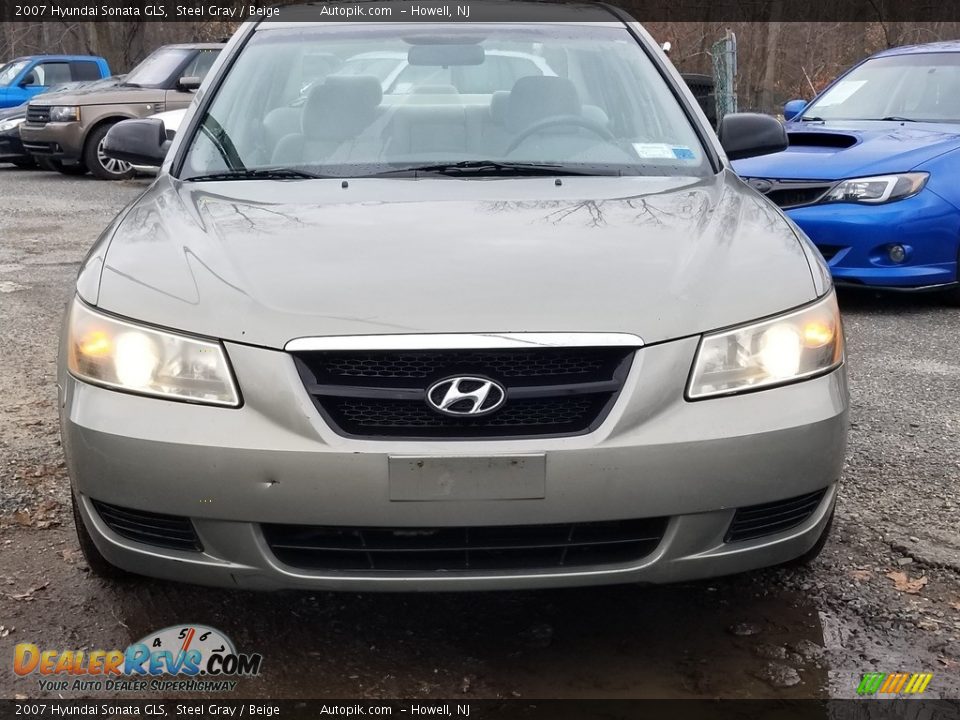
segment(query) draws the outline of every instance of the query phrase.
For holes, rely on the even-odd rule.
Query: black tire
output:
[[[100,552],[86,528],[78,508],[75,496],[71,492],[72,509],[80,548],[84,558],[94,576],[106,579],[119,579],[130,578],[131,574],[109,562]]]
[[[99,179],[112,181],[127,179],[133,177],[136,171],[129,163],[108,158],[102,153],[102,144],[105,137],[112,125],[106,124],[94,129],[87,137],[83,156],[85,164],[93,176]]]
[[[19,159],[11,161],[13,165],[20,169],[32,169],[36,168],[36,162],[32,159]]]
[[[784,564],[785,567],[804,567],[809,565],[820,555],[828,540],[831,532],[835,511],[835,507],[831,512],[826,524],[820,536],[812,547],[802,555]]]

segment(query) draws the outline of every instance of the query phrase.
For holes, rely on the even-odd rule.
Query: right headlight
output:
[[[132,323],[97,312],[75,299],[70,310],[67,356],[69,372],[83,381],[117,390],[163,398],[220,406],[239,407],[239,394],[222,345],[218,342]]]
[[[53,106],[50,110],[50,120],[53,122],[71,122],[80,120],[80,108],[77,106]]]
[[[831,291],[828,295],[810,306],[767,320],[733,329],[705,335],[701,340],[688,385],[687,395],[690,400],[733,394],[793,382],[829,372],[843,363],[844,349],[843,332],[835,292]]]

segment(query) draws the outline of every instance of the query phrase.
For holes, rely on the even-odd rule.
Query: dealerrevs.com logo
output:
[[[236,678],[258,676],[263,659],[260,653],[238,653],[232,641],[223,633],[211,627],[200,625],[182,625],[169,627],[151,634],[122,650],[69,650],[41,649],[36,644],[24,643],[15,646],[13,668],[18,677],[38,676],[39,689],[46,692],[63,691],[128,691],[197,691],[210,692],[234,690],[239,682]]]

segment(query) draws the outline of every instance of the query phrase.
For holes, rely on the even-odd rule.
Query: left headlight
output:
[[[50,110],[50,121],[55,122],[67,122],[78,121],[80,118],[80,108],[76,106],[53,106]]]
[[[828,194],[823,198],[823,202],[850,202],[874,204],[878,204],[907,198],[920,192],[929,178],[929,174],[924,172],[907,173],[881,176],[847,179],[841,182],[832,188]]]
[[[690,400],[694,400],[765,388],[809,378],[831,371],[843,362],[844,344],[842,326],[835,294],[832,290],[826,297],[807,307],[775,318],[726,331],[705,335],[701,340],[689,382],[687,394]]]
[[[67,354],[69,371],[76,377],[90,383],[139,394],[199,403],[235,407],[240,406],[239,394],[222,345],[218,342],[191,337],[138,325],[95,312],[75,298],[70,311]]]
[[[21,117],[22,118],[9,119],[11,120],[0,121],[0,132],[7,132],[14,129],[23,123],[26,119]]]

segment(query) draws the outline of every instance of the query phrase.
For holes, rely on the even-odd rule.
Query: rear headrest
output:
[[[491,95],[490,111],[492,119],[496,124],[505,125],[507,121],[508,109],[510,101],[510,91],[496,91]]]
[[[309,139],[342,141],[356,136],[373,121],[382,100],[381,82],[374,76],[344,76],[330,75],[320,84],[311,90],[303,109],[301,124],[303,135]]]
[[[549,76],[526,76],[517,80],[510,93],[507,116],[507,126],[514,131],[520,131],[544,119],[560,115],[579,115],[581,106],[576,88],[572,82],[565,78]]]

